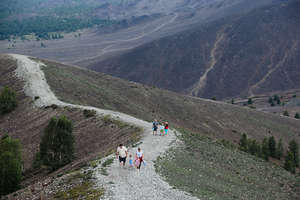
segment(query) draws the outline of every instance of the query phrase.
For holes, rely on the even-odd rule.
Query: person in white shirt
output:
[[[122,145],[121,143],[117,149],[116,155],[118,156],[120,164],[121,167],[122,165],[125,166],[126,160],[128,153],[127,149],[124,145],[123,147],[123,143]]]
[[[141,165],[141,164],[144,160],[144,156],[143,152],[140,147],[139,147],[136,153],[136,165],[137,169],[140,169]]]

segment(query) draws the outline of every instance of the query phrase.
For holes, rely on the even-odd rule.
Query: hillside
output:
[[[47,82],[61,101],[120,111],[145,120],[151,120],[155,117],[164,121],[168,120],[172,128],[180,126],[183,136],[177,135],[186,145],[183,151],[171,148],[169,152],[175,154],[167,159],[159,159],[156,168],[165,177],[166,167],[174,173],[174,177],[182,176],[181,172],[186,173],[186,168],[189,163],[193,166],[186,175],[184,181],[194,173],[217,181],[213,184],[202,179],[192,180],[195,185],[187,191],[185,183],[174,183],[172,179],[167,179],[170,184],[195,196],[200,197],[204,194],[207,199],[217,195],[222,198],[226,198],[228,193],[235,198],[247,197],[243,193],[244,188],[252,187],[247,194],[248,199],[253,199],[252,193],[264,196],[260,191],[266,189],[273,194],[267,198],[278,197],[288,199],[294,199],[297,191],[297,179],[283,169],[259,159],[231,148],[230,143],[238,140],[243,132],[260,141],[265,136],[275,135],[276,139],[282,138],[285,146],[292,139],[296,139],[299,143],[299,121],[285,117],[276,116],[224,103],[185,96],[171,92],[127,81],[107,75],[57,63],[52,61],[30,58],[34,61],[40,61],[46,65],[42,68],[46,76]],[[24,121],[14,117],[18,114],[24,115],[19,109],[26,111],[33,109],[41,112],[46,111],[58,114],[63,113],[74,120],[74,126],[76,130],[76,141],[85,143],[81,145],[76,144],[78,159],[72,165],[80,164],[80,157],[84,160],[92,158],[98,150],[97,155],[108,152],[122,140],[129,143],[138,139],[137,135],[132,133],[138,130],[132,126],[124,126],[124,123],[108,120],[107,117],[99,118],[92,117],[90,123],[82,114],[82,110],[66,106],[58,107],[52,106],[39,109],[33,106],[33,102],[29,97],[24,98],[31,104],[23,105],[23,101],[19,94],[25,96],[22,91],[23,85],[12,75],[16,65],[16,61],[6,55],[1,55],[1,70],[6,76],[2,77],[1,85],[11,85],[18,93],[18,99],[22,102],[18,109],[9,115],[10,119],[15,119],[11,135],[20,139],[23,145],[26,140],[30,141],[27,134],[31,134],[28,127],[36,124],[41,132],[42,124],[36,123],[41,121],[46,124],[43,117],[37,116],[40,120],[25,119],[26,124],[17,124]],[[132,170],[125,176],[114,176],[121,171],[113,154],[103,160],[95,161],[92,167],[84,169],[84,173],[92,171],[92,175],[98,184],[105,188],[109,195],[114,191],[112,199],[119,199],[118,194],[127,194],[129,198],[137,188],[121,183],[135,182],[136,178],[142,179],[148,177],[136,185],[146,193],[140,193],[144,196],[154,197],[167,195],[170,200],[185,194],[177,190],[172,189],[153,172],[153,160],[158,156],[163,156],[162,152],[170,147],[170,143],[174,144],[175,135],[172,130],[169,135],[164,138],[152,136],[151,131],[151,124],[137,119],[135,123],[147,127],[147,134],[141,141],[141,145],[147,153],[147,168],[138,173]],[[6,130],[11,121],[4,116],[5,120],[1,121],[0,127]],[[212,166],[203,170],[199,173],[198,162],[200,153],[203,163],[199,166]],[[141,187],[144,183],[148,186],[152,185],[152,177],[161,190],[154,187]],[[238,186],[242,182],[244,187],[231,193],[230,188]],[[108,169],[103,169],[105,159],[113,163]],[[182,156],[181,152],[186,153],[191,160],[182,162]],[[219,183],[227,180],[231,182],[219,190]],[[55,186],[46,190],[47,196],[56,191]],[[238,176],[223,176],[228,173],[221,173],[220,168]],[[123,115],[119,120],[131,121],[130,116]],[[16,194],[22,197],[23,192],[29,195],[28,188]],[[173,165],[178,162],[182,165],[179,171]],[[29,144],[25,143],[24,151],[30,148]],[[31,72],[36,78],[39,74],[35,71]],[[175,161],[167,164],[159,164],[163,162],[169,162],[171,159]],[[191,148],[197,147],[196,152],[192,153]],[[67,180],[71,173],[61,178]],[[21,134],[19,130],[26,130],[26,134]],[[223,138],[227,141],[223,144],[219,143]],[[210,189],[200,186],[205,183]],[[258,178],[262,175],[267,175],[264,179]],[[34,102],[39,105],[39,97]],[[35,116],[35,112],[31,112],[30,116]],[[200,192],[194,193],[194,188]],[[100,147],[101,142],[106,142]],[[223,152],[218,157],[218,152]],[[41,102],[45,98],[41,96]],[[251,171],[251,177],[247,170]],[[106,131],[102,132],[103,127]]]
[[[39,149],[39,145],[45,128],[52,117],[56,117],[64,115],[73,121],[73,131],[75,138],[75,160],[62,171],[70,170],[84,165],[89,161],[105,155],[121,142],[130,143],[136,142],[139,138],[140,130],[136,127],[106,118],[93,116],[88,118],[83,115],[83,110],[72,108],[52,106],[39,108],[34,105],[34,100],[26,96],[23,90],[24,83],[15,77],[16,61],[6,55],[0,55],[0,90],[5,86],[13,88],[17,93],[18,106],[16,110],[11,113],[4,115],[0,115],[0,137],[6,134],[20,140],[22,147],[22,156],[24,163],[24,177],[23,185],[29,184],[35,181],[41,177],[47,175],[48,171],[37,169],[33,169],[32,165],[35,155]]]
[[[171,36],[163,38],[134,49],[124,54],[89,66],[90,69],[107,73],[130,80],[196,96],[210,98],[215,97],[220,98],[259,94],[269,92],[280,91],[299,88],[299,64],[300,24],[299,19],[300,2],[295,0],[277,1],[273,5],[260,8],[236,16],[232,16]]]
[[[41,61],[48,66],[42,68],[49,84],[54,93],[63,101],[77,104],[94,106],[100,108],[113,110],[125,113],[147,121],[151,121],[155,118],[161,121],[169,121],[171,127],[180,127],[193,132],[215,138],[224,139],[237,143],[242,133],[247,133],[252,137],[261,140],[266,136],[273,135],[278,139],[282,138],[285,144],[293,138],[300,142],[299,133],[300,121],[284,117],[256,111],[248,108],[243,108],[230,104],[186,96],[165,90],[136,83],[112,77],[108,75],[65,65],[45,60]]]

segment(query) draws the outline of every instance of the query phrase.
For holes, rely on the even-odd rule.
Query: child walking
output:
[[[131,153],[129,156],[129,166],[132,167],[133,167],[133,161]]]
[[[168,122],[165,122],[164,131],[165,129],[165,135],[167,135],[169,127]]]

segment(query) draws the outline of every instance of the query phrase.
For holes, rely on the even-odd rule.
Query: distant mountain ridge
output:
[[[299,71],[300,55],[300,1],[296,0],[277,1],[272,5],[257,9],[245,14],[228,17],[212,23],[149,43],[132,50],[125,54],[89,66],[90,69],[107,73],[127,79],[175,91],[202,97],[210,98],[214,96],[220,98],[259,94],[266,92],[286,90],[300,87]]]

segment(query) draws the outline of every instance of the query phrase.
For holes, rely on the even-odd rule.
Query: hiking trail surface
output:
[[[159,176],[155,171],[154,162],[158,156],[163,154],[171,145],[177,142],[176,136],[172,130],[169,131],[167,136],[152,136],[152,123],[147,122],[122,113],[88,106],[84,106],[71,104],[60,101],[51,90],[47,82],[44,74],[40,67],[47,67],[45,64],[31,60],[27,56],[12,54],[9,55],[17,60],[18,66],[16,70],[16,76],[24,81],[24,88],[25,94],[33,99],[40,97],[35,101],[35,105],[39,107],[48,106],[55,104],[62,107],[71,107],[91,110],[95,110],[98,116],[110,115],[111,117],[143,128],[144,129],[143,138],[139,146],[143,150],[146,162],[146,166],[142,166],[140,171],[134,168],[130,168],[127,161],[125,168],[120,167],[115,155],[111,155],[104,159],[114,158],[114,162],[107,169],[109,175],[102,175],[100,172],[101,165],[94,169],[93,168],[97,185],[104,187],[106,191],[103,198],[110,200],[120,200],[127,199],[146,200],[150,199],[155,200],[194,200],[198,199],[184,192],[174,189]],[[128,151],[134,157],[137,148],[133,148]]]

